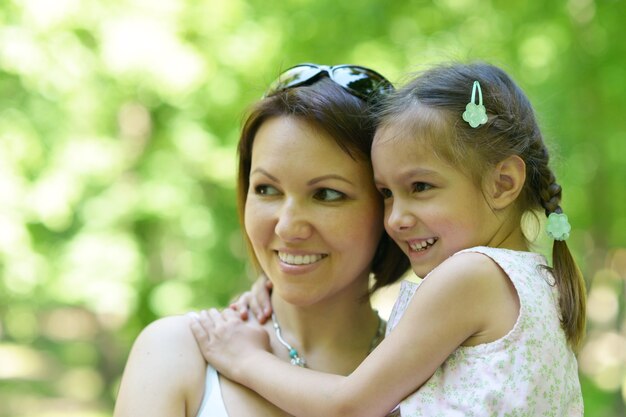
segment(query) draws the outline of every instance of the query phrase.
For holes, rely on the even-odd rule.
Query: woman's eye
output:
[[[346,195],[344,193],[331,189],[325,188],[318,190],[315,194],[315,198],[322,201],[326,201],[330,202],[339,201],[345,199]]]
[[[414,192],[423,192],[433,188],[430,184],[422,182],[415,182],[417,183],[413,183],[412,187]]]
[[[269,185],[257,185],[259,186],[255,186],[255,193],[259,195],[264,195],[271,196],[278,195],[279,191],[274,187]]]
[[[392,197],[393,196],[391,191],[389,189],[385,188],[380,188],[379,191],[380,193],[383,197],[383,199],[387,199]]]

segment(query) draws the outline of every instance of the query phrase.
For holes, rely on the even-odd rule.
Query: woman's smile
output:
[[[334,139],[316,126],[298,118],[278,117],[264,122],[255,136],[245,214],[245,227],[261,268],[272,281],[276,293],[293,304],[308,305],[340,293],[353,292],[355,297],[360,297],[367,288],[371,263],[383,230],[382,221],[382,202],[371,178],[371,166],[366,161],[356,160],[339,147]]]
[[[322,254],[296,254],[279,251],[276,252],[281,262],[290,265],[310,265],[316,263],[320,261],[328,255]]]

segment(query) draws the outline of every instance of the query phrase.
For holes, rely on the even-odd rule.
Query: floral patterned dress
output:
[[[520,302],[520,313],[512,330],[502,338],[492,342],[475,346],[457,348],[424,384],[400,404],[402,417],[435,416],[494,416],[527,417],[550,416],[583,416],[583,404],[575,355],[569,347],[559,319],[558,295],[553,276],[542,267],[547,264],[545,258],[539,254],[487,247],[476,247],[459,252],[478,252],[487,256],[497,263],[508,276],[516,289]],[[408,281],[404,281],[389,320],[387,332],[393,331],[419,285]]]

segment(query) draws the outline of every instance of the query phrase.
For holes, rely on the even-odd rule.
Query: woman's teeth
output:
[[[423,241],[409,243],[410,248],[414,251],[422,251],[433,245],[437,240],[436,238],[430,238]]]
[[[282,262],[292,265],[306,265],[314,263],[319,261],[326,256],[321,254],[305,255],[296,255],[278,252],[278,256]]]

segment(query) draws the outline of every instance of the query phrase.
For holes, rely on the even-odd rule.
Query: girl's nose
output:
[[[416,225],[416,217],[407,207],[396,199],[390,208],[386,207],[385,210],[385,214],[386,224],[389,229],[398,232],[407,230]]]
[[[278,220],[275,227],[275,234],[284,241],[294,241],[308,239],[311,235],[313,229],[304,209],[299,206],[297,202],[291,200],[287,200],[278,213]]]

